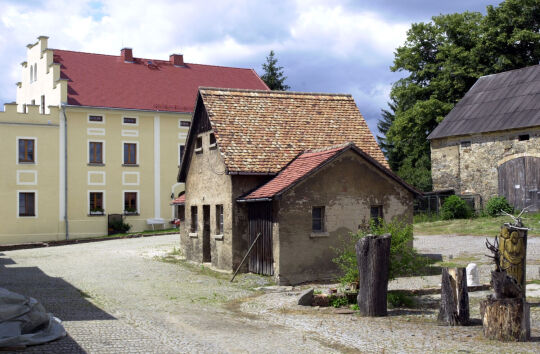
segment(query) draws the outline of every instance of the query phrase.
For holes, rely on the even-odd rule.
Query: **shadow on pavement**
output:
[[[0,286],[17,293],[35,298],[44,306],[46,310],[63,321],[115,320],[116,318],[97,307],[86,299],[89,296],[61,278],[51,277],[46,274],[38,267],[18,267],[12,259],[1,254],[0,259]]]
[[[11,259],[0,253],[0,286],[17,293],[34,298],[42,304],[47,311],[63,321],[78,321],[117,320],[113,316],[102,310],[87,300],[88,295],[78,289],[63,279],[49,276],[37,267],[20,267]],[[49,347],[53,352],[70,353],[85,353],[84,349],[68,334],[65,338],[41,345],[27,347],[24,352],[47,352]]]

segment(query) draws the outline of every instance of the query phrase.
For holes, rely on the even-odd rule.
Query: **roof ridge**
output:
[[[352,94],[344,93],[331,93],[311,92],[289,91],[265,90],[243,89],[231,88],[227,88],[211,87],[201,86],[198,90],[213,90],[217,91],[238,92],[245,92],[270,94],[287,95],[302,95],[311,96],[315,95],[320,96],[328,96],[347,97],[351,97],[352,99]]]
[[[536,66],[540,66],[540,62],[539,64],[530,65],[520,68],[513,69],[500,72],[496,73],[489,74],[481,76],[478,79],[486,78],[492,76],[498,75],[506,73],[510,73],[512,72],[519,71],[531,68]],[[533,80],[536,81],[538,80]]]
[[[250,70],[254,71],[254,68],[232,66],[216,65],[209,64],[191,63],[185,62],[184,65],[190,65],[210,67],[226,68],[231,69],[246,70]],[[66,52],[77,53],[87,55],[95,55],[111,57],[120,58],[121,56],[119,55],[96,53],[81,51],[67,50],[63,49],[47,48],[53,51],[57,51]],[[146,61],[150,60],[152,61],[159,62],[168,63],[172,65],[169,60],[165,59],[158,59],[138,57],[132,57],[139,60]]]
[[[321,153],[328,152],[332,150],[342,149],[355,144],[352,142],[345,142],[347,143],[343,143],[325,147],[322,148],[310,149],[304,151],[304,154],[310,153],[311,154]]]

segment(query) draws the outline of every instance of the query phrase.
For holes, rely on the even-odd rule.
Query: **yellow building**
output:
[[[17,243],[99,236],[108,233],[108,214],[123,214],[133,231],[148,229],[153,221],[167,224],[173,216],[169,202],[185,187],[175,181],[199,86],[223,87],[253,89],[268,89],[253,70],[185,63],[182,55],[172,54],[168,60],[143,59],[134,57],[131,49],[125,47],[117,56],[48,49],[48,38],[41,36],[35,44],[28,45],[27,60],[22,63],[22,81],[17,84],[17,103],[5,105],[5,112],[0,112],[0,147],[3,151],[0,163],[0,197],[5,201],[0,208],[0,244]]]

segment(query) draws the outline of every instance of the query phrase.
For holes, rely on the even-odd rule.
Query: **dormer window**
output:
[[[197,137],[195,149],[196,154],[197,153],[202,153],[203,150],[202,145],[202,137],[198,136],[200,137]]]

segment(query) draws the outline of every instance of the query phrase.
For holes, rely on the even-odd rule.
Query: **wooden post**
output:
[[[359,278],[358,295],[357,300],[360,314],[364,316],[387,316],[387,298],[388,276],[390,257],[390,249],[391,237],[389,233],[381,236],[368,235],[359,240],[356,245],[356,252],[359,274]]]
[[[489,339],[504,341],[526,341],[530,339],[530,305],[521,297],[516,298],[496,299],[490,297],[480,303],[480,311],[482,319],[484,336]]]
[[[515,224],[504,224],[494,244],[487,243],[488,248],[492,251],[496,267],[492,274],[491,284],[495,293],[480,303],[480,310],[483,326],[483,333],[486,338],[504,341],[526,341],[530,339],[530,305],[525,302],[527,229],[522,226],[521,219],[517,216]]]
[[[440,308],[438,316],[438,320],[439,324],[452,326],[459,325],[467,325],[469,322],[469,302],[466,272],[466,268],[442,268],[441,295],[441,299]]]

